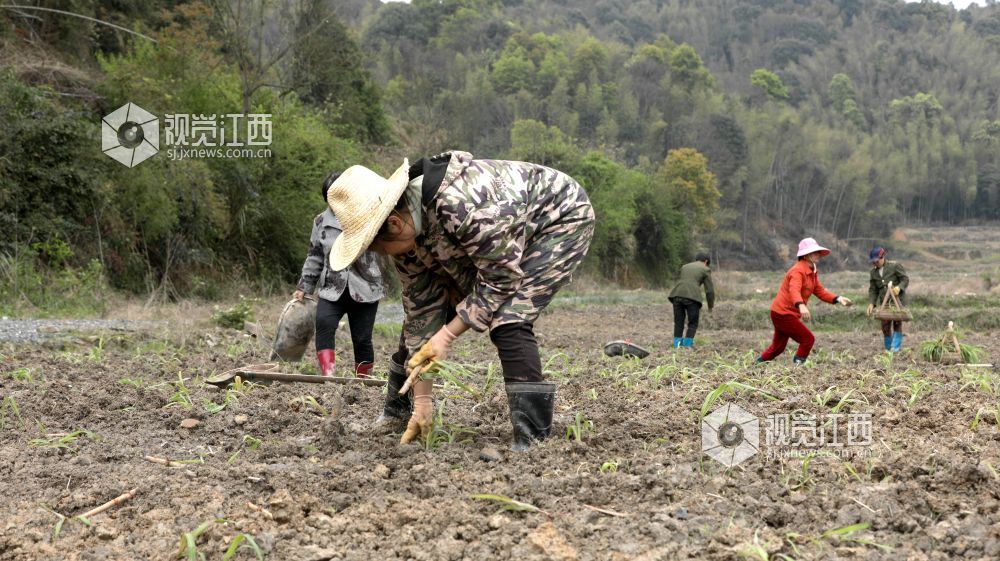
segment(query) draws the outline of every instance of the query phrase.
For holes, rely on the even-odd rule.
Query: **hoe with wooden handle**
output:
[[[387,384],[386,380],[367,378],[341,377],[311,375],[252,370],[251,369],[229,371],[205,380],[206,383],[221,388],[225,388],[234,381],[237,376],[246,381],[267,381],[290,382],[322,383],[357,384],[368,386],[383,386]]]

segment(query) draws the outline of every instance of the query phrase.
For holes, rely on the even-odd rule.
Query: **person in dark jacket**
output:
[[[903,304],[909,279],[904,268],[900,263],[886,260],[886,251],[883,247],[877,246],[870,251],[869,260],[873,266],[870,272],[869,294],[870,302],[867,313],[870,317],[880,305],[886,294],[890,281],[893,292]],[[900,351],[904,335],[901,321],[881,320],[881,327],[884,337],[884,349],[894,353]]]
[[[700,310],[702,306],[701,292],[703,285],[709,312],[713,309],[715,298],[710,266],[710,256],[704,253],[698,253],[694,262],[686,264],[681,268],[680,278],[668,297],[673,304],[674,324],[673,348],[688,348],[692,347],[699,321]],[[685,321],[687,325],[685,334]]]
[[[335,370],[335,335],[341,319],[346,315],[349,323],[355,362],[353,371],[359,377],[369,377],[374,363],[374,350],[372,336],[379,300],[385,296],[385,290],[377,257],[373,252],[365,252],[349,267],[338,271],[330,267],[329,254],[335,240],[341,235],[342,229],[340,221],[328,207],[314,219],[309,249],[294,296],[299,301],[318,288],[318,297],[316,317],[316,346],[320,375],[333,377]],[[326,201],[329,188],[341,174],[332,172],[324,181],[322,190],[323,200]]]

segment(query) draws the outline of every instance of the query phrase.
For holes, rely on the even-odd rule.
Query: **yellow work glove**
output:
[[[435,362],[445,360],[449,354],[450,345],[458,338],[445,325],[411,357],[406,366],[406,371],[408,376],[406,381],[398,392],[403,395],[417,380],[419,376],[429,371]]]
[[[874,312],[875,308],[874,304],[869,304],[867,308],[866,313],[867,316],[871,316]]]
[[[409,443],[418,437],[422,439],[427,437],[433,426],[433,405],[432,401],[433,384],[432,380],[419,380],[413,384],[413,394],[412,399],[413,409],[405,431],[400,440],[401,444]]]
[[[895,285],[892,289],[893,294],[897,296],[899,295],[901,291],[900,287],[896,286]]]

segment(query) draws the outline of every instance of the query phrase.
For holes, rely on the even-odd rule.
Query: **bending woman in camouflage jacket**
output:
[[[390,365],[389,393],[379,424],[391,424],[410,415],[402,443],[427,433],[431,424],[431,381],[420,380],[413,384],[412,399],[399,393],[409,374],[426,371],[432,362],[445,359],[454,340],[468,329],[488,333],[498,350],[504,376],[514,432],[514,448],[521,450],[549,435],[556,385],[542,381],[541,364],[532,324],[585,256],[594,231],[594,211],[583,188],[567,174],[543,166],[521,162],[475,159],[469,153],[455,151],[401,166],[388,180],[361,166],[350,167],[331,187],[327,202],[342,222],[343,234],[336,240],[329,256],[332,269],[345,268],[367,249],[393,256],[402,283],[405,317],[400,346]]]

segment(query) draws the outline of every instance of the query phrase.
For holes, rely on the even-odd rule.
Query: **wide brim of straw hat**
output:
[[[349,168],[330,186],[327,196],[328,205],[341,223],[341,233],[333,243],[329,256],[329,268],[335,271],[346,269],[367,250],[407,187],[409,164],[405,158],[403,164],[387,179],[366,167],[358,165]]]
[[[812,243],[807,245],[806,247],[802,247],[800,242],[800,248],[797,253],[797,257],[802,257],[808,255],[812,253],[819,252],[824,256],[828,255],[832,252],[826,248],[821,246],[812,239]]]

